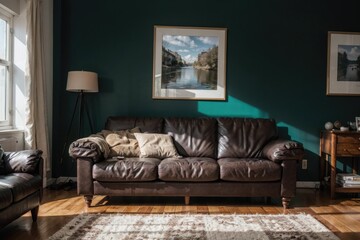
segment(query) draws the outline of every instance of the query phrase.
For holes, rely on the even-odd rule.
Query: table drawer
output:
[[[360,134],[354,134],[356,135],[352,134],[354,135],[338,135],[337,138],[337,142],[340,143],[359,143],[360,146]]]
[[[360,143],[354,144],[356,143],[340,143],[337,145],[337,149],[336,154],[339,156],[360,156]]]

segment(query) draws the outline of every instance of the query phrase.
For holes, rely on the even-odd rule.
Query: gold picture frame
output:
[[[327,68],[327,87],[326,94],[331,96],[360,96],[360,33],[356,32],[335,32],[329,31],[328,36]]]
[[[153,99],[168,99],[191,100],[226,100],[226,52],[227,28],[184,27],[174,26],[154,26],[153,72],[153,88],[152,95]]]

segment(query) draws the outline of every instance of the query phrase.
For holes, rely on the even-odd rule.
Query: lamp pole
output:
[[[72,71],[68,73],[67,87],[66,90],[69,91],[78,92],[70,123],[68,129],[61,156],[60,161],[61,165],[62,163],[66,148],[69,141],[69,138],[77,109],[79,104],[79,119],[78,138],[81,137],[81,133],[83,126],[83,115],[85,110],[90,128],[92,134],[94,131],[93,126],[85,99],[85,92],[98,92],[98,78],[97,74],[93,72],[77,71]]]

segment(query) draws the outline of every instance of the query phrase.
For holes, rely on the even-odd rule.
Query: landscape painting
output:
[[[168,35],[164,35],[162,43],[162,67],[161,88],[170,89],[197,89],[201,90],[210,89],[216,89],[217,85],[218,52],[219,37],[178,36]]]
[[[153,90],[153,98],[162,99],[208,100],[225,100],[225,76],[226,38],[226,29],[201,28],[179,27],[171,27],[155,26],[154,41],[154,67]]]
[[[339,45],[338,48],[338,75],[337,80],[340,81],[360,81],[360,70],[359,66],[360,62],[360,45]]]
[[[360,33],[354,32],[328,32],[327,76],[326,93],[327,95],[340,96],[360,96]]]

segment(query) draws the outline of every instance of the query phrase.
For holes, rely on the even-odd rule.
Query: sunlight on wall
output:
[[[271,118],[271,114],[256,107],[233,97],[229,96],[228,101],[224,102],[212,102],[202,101],[198,102],[198,111],[202,114],[209,116],[224,116],[258,118]],[[283,122],[279,119],[275,119],[277,122],[277,126],[285,128],[286,134],[290,136],[292,140],[298,141],[304,144],[304,148],[309,151],[317,155],[319,151],[319,136],[313,135],[290,124]]]
[[[25,72],[26,57],[26,45],[18,39],[20,38],[15,37],[14,40],[14,63],[16,67],[24,72]]]
[[[319,136],[316,136],[302,130],[284,122],[278,122],[277,126],[282,127],[286,127],[288,130],[288,135],[291,136],[292,140],[295,140],[300,142],[303,143],[305,149],[314,153],[314,154],[318,154],[319,152]]]
[[[15,110],[15,124],[17,128],[23,128],[25,120],[25,101],[26,103],[25,94],[25,81],[24,77],[26,62],[26,45],[22,42],[16,37],[14,39],[14,67],[13,72],[14,86],[15,86],[14,90]]]
[[[24,124],[25,114],[25,104],[17,104],[15,109],[15,113],[16,125],[18,128],[23,128]],[[15,101],[18,103],[22,103],[26,102],[25,97],[22,91],[17,84],[15,87]]]
[[[241,101],[238,99],[229,96],[227,101],[223,102],[223,101],[210,102],[204,101],[205,102],[199,101],[198,104],[198,112],[203,114],[207,116],[221,116],[246,117],[263,118],[267,118],[269,117],[268,113],[249,104]]]

